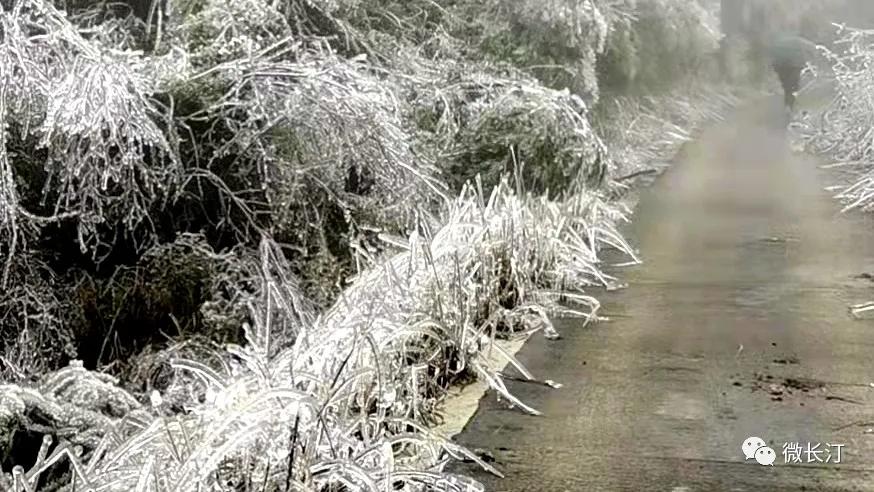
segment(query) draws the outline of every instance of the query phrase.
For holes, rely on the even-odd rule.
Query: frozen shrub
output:
[[[219,63],[245,58],[253,57],[279,40],[292,35],[291,29],[286,19],[278,9],[278,3],[261,0],[189,0],[178,2],[168,2],[170,8],[167,14],[170,24],[167,35],[173,44],[185,46],[187,52],[191,54],[194,66],[210,68]]]
[[[9,231],[17,229],[22,219],[37,223],[73,219],[78,224],[80,248],[96,253],[102,241],[97,229],[108,222],[125,224],[129,231],[145,220],[155,202],[170,197],[179,174],[177,161],[158,123],[164,115],[151,99],[155,87],[143,59],[134,53],[112,50],[82,36],[64,15],[42,0],[15,0],[11,9],[0,12],[3,35],[0,53],[0,115],[4,122],[3,148],[0,152],[0,210],[1,226]],[[18,189],[23,178],[41,179],[27,185],[44,190],[43,200],[27,209],[21,202]],[[8,152],[14,142],[30,155]],[[19,238],[12,238],[12,250]],[[38,155],[39,161],[27,160]],[[38,165],[43,169],[28,169]]]
[[[116,360],[118,369],[127,369],[129,357],[153,344],[160,344],[175,338],[208,335],[218,342],[237,341],[239,337],[241,319],[238,306],[233,308],[224,303],[232,282],[234,290],[245,289],[248,278],[244,275],[246,255],[242,252],[216,253],[201,234],[181,234],[174,241],[154,246],[146,250],[134,265],[117,267],[108,279],[83,271],[74,272],[75,284],[73,291],[76,303],[87,312],[87,323],[76,330],[80,357],[91,367]],[[209,318],[201,311],[207,303]]]
[[[595,68],[597,55],[604,50],[609,25],[595,0],[551,0],[547,1],[529,0],[514,2],[491,0],[482,4],[471,3],[467,11],[480,24],[481,48],[487,55],[530,71],[547,86],[560,90],[567,89],[580,96],[588,103],[593,103],[597,100],[599,91]]]
[[[467,106],[474,114],[470,121],[462,128],[457,141],[455,167],[450,169],[452,177],[460,181],[473,179],[474,171],[483,175],[484,182],[491,187],[499,181],[502,175],[512,173],[517,165],[520,169],[520,185],[538,192],[549,192],[554,196],[563,192],[580,176],[590,188],[596,188],[606,181],[609,170],[609,157],[599,138],[593,132],[588,122],[585,104],[577,96],[538,87],[512,83],[492,97],[470,102]]]
[[[434,147],[443,158],[444,174],[457,191],[479,174],[487,193],[496,186],[506,174],[516,176],[518,185],[538,193],[548,192],[555,198],[576,185],[595,190],[608,180],[612,163],[604,145],[591,128],[589,110],[582,98],[567,91],[558,91],[544,87],[534,80],[508,68],[495,67],[488,71],[478,70],[469,65],[446,62],[418,70],[420,84],[414,85],[413,117],[418,124],[421,138]]]
[[[405,418],[426,417],[449,383],[472,374],[484,378],[507,398],[524,408],[528,408],[507,392],[497,374],[479,357],[496,336],[505,336],[517,331],[550,327],[547,313],[563,312],[555,302],[561,295],[582,305],[581,316],[596,319],[597,301],[583,292],[585,286],[610,284],[612,280],[599,271],[599,250],[607,246],[632,254],[613,226],[623,215],[584,192],[562,203],[513,193],[505,181],[487,197],[470,185],[465,188],[437,229],[426,228],[409,239],[404,251],[361,275],[322,318],[322,323],[296,344],[301,348],[323,341],[317,352],[311,351],[317,372],[331,373],[339,368],[355,373],[376,363],[379,373],[367,378],[395,378],[392,411]],[[361,326],[361,320],[372,320]]]
[[[404,120],[394,85],[373,75],[361,61],[342,59],[324,52],[301,52],[296,62],[266,60],[246,66],[228,68],[234,79],[221,103],[210,109],[214,118],[224,121],[232,138],[220,143],[219,152],[235,153],[238,172],[261,184],[268,229],[280,240],[297,246],[290,256],[294,266],[309,279],[319,279],[320,284],[308,290],[320,305],[331,300],[342,278],[354,269],[356,258],[366,261],[375,231],[405,232],[418,214],[425,213],[445,197],[445,189],[429,156],[416,152],[411,126]],[[311,269],[321,264],[323,269]]]
[[[260,488],[323,489],[342,484],[379,490],[384,483],[398,490],[478,490],[472,482],[441,472],[448,457],[477,457],[426,430],[446,386],[466,374],[477,374],[521,408],[536,412],[508,393],[497,370],[482,357],[494,338],[522,330],[550,328],[547,313],[572,312],[595,320],[599,303],[582,290],[585,286],[611,284],[613,280],[599,271],[599,251],[606,247],[631,252],[614,227],[623,214],[590,195],[581,194],[563,203],[515,193],[504,183],[487,198],[469,186],[453,204],[442,225],[432,231],[428,225],[406,242],[391,241],[406,249],[358,278],[336,305],[316,320],[310,315],[275,243],[262,242],[260,284],[257,296],[250,299],[251,312],[244,346],[229,345],[221,363],[211,366],[192,360],[176,359],[170,364],[190,376],[185,384],[191,391],[186,414],[163,415],[167,401],[153,397],[154,417],[139,411],[137,428],[106,433],[111,416],[137,411],[138,405],[123,393],[116,394],[101,376],[73,367],[48,378],[39,388],[83,408],[87,419],[87,455],[66,454],[76,481],[122,492],[147,479],[155,490],[232,490],[245,484]],[[1,415],[21,413],[21,391],[12,391],[15,398]],[[579,312],[558,307],[561,297],[579,304]],[[283,349],[275,327],[295,343]],[[526,375],[533,377],[510,356],[506,357]],[[78,398],[91,394],[91,407]],[[17,480],[36,480],[39,472]],[[94,414],[94,405],[106,411]]]
[[[350,369],[337,372],[309,372],[314,369],[313,358],[325,347],[339,348],[332,338],[307,332],[313,329],[312,320],[300,309],[299,298],[277,258],[275,247],[265,242],[260,250],[263,262],[261,295],[252,305],[252,323],[246,326],[246,346],[228,346],[228,363],[217,370],[192,360],[174,360],[174,367],[195,377],[200,391],[197,400],[189,401],[188,413],[171,416],[151,416],[139,412],[137,431],[106,433],[88,455],[66,454],[65,459],[73,464],[72,475],[77,483],[114,491],[128,491],[146,479],[154,490],[196,490],[205,486],[214,490],[234,490],[242,486],[289,490],[324,490],[343,485],[373,489],[423,490],[443,483],[442,490],[474,491],[464,479],[441,473],[445,455],[476,457],[432,434],[414,420],[408,420],[385,413],[392,400],[382,390],[391,390],[391,380],[383,381],[384,386],[370,389],[358,383],[373,375]],[[275,350],[271,323],[281,323],[302,342],[291,349]],[[0,416],[21,411],[20,398],[0,408]],[[38,480],[39,472],[17,477],[18,483]],[[158,414],[165,402],[154,396],[152,404]],[[93,423],[94,435],[99,436],[104,420]],[[65,380],[60,373],[52,381]],[[60,386],[52,382],[47,388]]]
[[[594,119],[597,132],[606,142],[610,142],[610,150],[616,164],[615,179],[609,184],[612,191],[624,194],[637,177],[652,176],[665,169],[684,144],[693,138],[693,131],[700,128],[702,124],[719,119],[727,111],[741,101],[742,92],[735,87],[706,84],[702,86],[698,81],[692,81],[668,93],[639,97],[623,96],[604,101],[598,106]]]
[[[799,136],[810,150],[828,156],[839,170],[846,184],[837,195],[846,205],[846,210],[854,209],[871,210],[874,206],[874,147],[871,143],[871,134],[874,129],[874,103],[869,96],[874,90],[874,53],[871,49],[874,31],[851,29],[844,29],[835,51],[826,53],[832,64],[836,95],[826,104],[798,123]]]
[[[681,0],[625,0],[613,10],[610,34],[607,39],[607,49],[599,61],[599,70],[606,85],[619,89],[635,86],[651,90],[666,87],[679,78],[701,72],[705,61],[715,55],[720,35],[716,19],[697,2]]]
[[[104,374],[85,370],[79,361],[72,361],[69,366],[44,376],[37,383],[28,385],[0,384],[0,457],[0,463],[5,467],[11,463],[21,465],[34,457],[22,455],[21,449],[10,449],[11,445],[30,446],[29,440],[47,433],[53,437],[55,442],[61,441],[61,445],[53,449],[53,454],[59,453],[62,448],[75,446],[88,451],[96,449],[106,434],[113,432],[123,433],[130,429],[129,424],[123,423],[122,418],[142,413],[141,404],[129,394],[117,386],[117,380]]]
[[[83,313],[63,287],[62,282],[33,252],[19,252],[8,263],[8,285],[0,291],[0,380],[24,380],[30,377],[56,368],[77,354],[76,331],[85,322]]]

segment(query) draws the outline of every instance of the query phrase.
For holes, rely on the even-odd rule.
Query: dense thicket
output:
[[[0,259],[0,375],[0,450],[3,487],[52,490],[246,490],[467,489],[467,479],[440,474],[444,460],[467,453],[428,432],[448,385],[478,376],[522,409],[482,354],[496,336],[548,325],[561,300],[580,316],[596,320],[598,303],[584,288],[614,284],[601,269],[599,250],[611,247],[634,257],[614,227],[625,212],[611,201],[649,156],[662,158],[683,139],[682,128],[654,139],[665,117],[684,127],[721,106],[725,100],[703,98],[672,108],[660,98],[627,100],[620,91],[650,89],[693,74],[708,62],[717,40],[712,4],[663,0],[652,2],[585,0],[452,2],[373,0],[190,0],[142,5],[14,0],[0,6]],[[632,120],[641,122],[621,138],[614,130]]]
[[[526,189],[558,195],[569,189],[597,189],[609,181],[611,159],[591,126],[589,111],[600,89],[594,74],[599,63],[621,85],[636,80],[653,80],[694,67],[713,47],[712,21],[698,5],[685,9],[678,3],[608,4],[568,1],[543,10],[538,3],[496,2],[437,5],[426,2],[269,3],[212,1],[157,4],[146,25],[118,7],[68,4],[66,13],[47,3],[16,1],[3,14],[3,184],[0,202],[4,284],[17,286],[3,297],[16,306],[0,331],[8,348],[26,333],[36,348],[41,333],[56,332],[91,365],[139,350],[163,335],[213,332],[198,308],[217,294],[216,278],[236,275],[218,253],[233,247],[251,249],[265,233],[281,243],[309,298],[322,307],[332,302],[346,278],[380,253],[379,233],[405,235],[479,173],[488,192],[507,173],[518,172]],[[8,356],[4,371],[43,369]]]

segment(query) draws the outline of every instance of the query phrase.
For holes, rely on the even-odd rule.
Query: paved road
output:
[[[847,305],[874,299],[874,282],[853,277],[874,270],[874,224],[868,216],[837,215],[838,207],[823,189],[829,179],[808,159],[793,154],[770,122],[778,120],[771,102],[743,111],[705,132],[667,173],[642,195],[629,235],[647,263],[623,273],[631,285],[627,290],[603,294],[604,310],[614,321],[584,328],[569,322],[558,326],[565,339],[553,343],[537,335],[519,355],[537,376],[563,382],[562,390],[515,383],[512,388],[523,400],[544,412],[546,417],[532,417],[508,410],[490,394],[457,441],[490,452],[507,477],[501,481],[461,465],[494,491],[815,491],[874,490],[874,430],[874,389],[874,321],[857,321],[848,316]],[[802,464],[784,465],[783,443],[843,445],[841,463],[805,463],[816,458],[802,453]],[[744,460],[740,445],[748,436],[760,436],[776,450],[778,460],[772,468]]]

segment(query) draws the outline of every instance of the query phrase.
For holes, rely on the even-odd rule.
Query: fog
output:
[[[721,25],[723,33],[728,36],[743,35],[760,38],[766,37],[777,32],[788,32],[801,35],[820,44],[829,44],[835,40],[836,25],[844,24],[858,28],[868,28],[874,26],[874,2],[867,0],[721,0]]]

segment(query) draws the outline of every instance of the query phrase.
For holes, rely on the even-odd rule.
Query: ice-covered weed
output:
[[[469,186],[446,212],[444,225],[433,229],[423,224],[419,233],[408,240],[391,242],[406,249],[358,277],[335,307],[313,321],[274,245],[263,243],[260,295],[253,302],[245,346],[228,346],[224,365],[211,366],[192,360],[177,359],[171,364],[188,375],[197,399],[186,404],[188,412],[140,418],[136,431],[104,432],[99,444],[89,440],[88,455],[66,457],[74,462],[87,458],[74,472],[76,479],[103,490],[130,490],[145,479],[153,490],[229,489],[247,483],[257,487],[321,490],[342,484],[366,490],[428,490],[440,484],[451,490],[470,490],[469,482],[439,472],[450,458],[478,458],[427,430],[446,388],[465,373],[481,377],[519,407],[536,412],[508,392],[498,371],[482,357],[495,337],[521,330],[535,330],[549,324],[548,315],[569,311],[595,320],[599,303],[582,289],[587,286],[611,284],[612,279],[600,271],[600,250],[608,246],[632,254],[614,226],[623,215],[594,196],[578,195],[564,203],[516,193],[504,182],[488,196]],[[276,324],[296,340],[291,347],[274,351]],[[71,388],[60,373],[44,388]],[[560,297],[577,303],[577,310],[558,307]],[[78,392],[67,397],[68,402],[83,404]],[[530,374],[508,354],[508,361]]]
[[[141,57],[133,52],[115,50],[85,38],[64,14],[43,0],[16,0],[0,11],[3,35],[0,51],[0,113],[3,118],[3,148],[0,152],[0,180],[3,184],[0,194],[1,226],[17,234],[21,219],[39,223],[67,218],[75,219],[79,225],[80,247],[93,252],[100,241],[96,228],[109,220],[118,221],[130,228],[146,220],[153,204],[172,195],[179,164],[158,124],[164,114],[152,102],[153,82]],[[20,147],[32,146],[30,156],[16,155],[17,159],[36,158],[24,172],[45,173],[42,210],[23,210],[16,184],[23,166],[13,166],[9,150],[14,138]]]
[[[846,185],[841,187],[837,196],[845,205],[845,210],[857,209],[870,210],[874,207],[874,146],[871,141],[874,134],[874,101],[870,97],[874,88],[874,72],[872,68],[874,53],[871,48],[871,41],[874,37],[874,31],[845,28],[834,50],[825,52],[830,61],[834,83],[835,94],[824,106],[807,115],[795,125],[800,132],[799,136],[811,151],[825,155],[833,161],[834,166],[841,174]]]
[[[274,261],[273,248],[266,243],[262,250],[264,287],[247,326],[247,345],[228,347],[229,363],[217,369],[192,360],[175,360],[173,366],[197,379],[203,400],[188,402],[188,412],[167,416],[139,416],[136,431],[107,430],[105,418],[88,429],[100,441],[87,440],[86,454],[64,456],[73,466],[73,480],[87,489],[129,491],[147,482],[150,490],[231,490],[242,485],[284,490],[325,490],[342,484],[363,490],[424,490],[439,482],[452,490],[469,490],[465,481],[439,472],[448,457],[477,457],[429,432],[417,418],[407,418],[390,410],[398,401],[390,395],[395,380],[374,378],[379,368],[360,365],[360,355],[339,353],[348,363],[328,370],[313,364],[313,358],[323,344],[327,350],[344,350],[331,338],[315,331],[306,314],[298,311],[301,306]],[[60,372],[36,389],[17,389],[7,394],[41,396],[39,391],[57,394],[63,390],[70,405],[109,405],[113,400],[100,392],[92,394],[90,388],[100,389],[105,384],[100,376],[87,387],[72,386],[65,372]],[[309,342],[276,352],[272,349],[272,324],[286,320],[286,328]],[[12,474],[18,490],[29,490],[42,472]],[[5,407],[14,416],[21,412],[20,397]],[[128,404],[127,413],[140,406],[126,397],[119,400]],[[165,413],[156,406],[152,414]]]
[[[595,120],[596,130],[603,140],[610,143],[610,150],[617,168],[614,173],[615,180],[609,185],[616,190],[627,189],[633,177],[657,172],[666,166],[684,144],[693,137],[693,131],[704,123],[718,119],[729,109],[740,101],[739,92],[734,88],[714,84],[698,80],[693,80],[670,92],[642,97],[616,97],[603,101],[597,109]]]
[[[58,366],[77,355],[75,330],[84,320],[84,314],[76,307],[70,294],[57,288],[60,280],[54,272],[31,251],[20,251],[8,261],[8,286],[0,291],[0,380],[7,381],[25,380]]]
[[[578,195],[564,203],[515,194],[505,181],[488,196],[468,185],[450,209],[444,225],[435,230],[425,227],[405,244],[405,251],[360,276],[343,294],[337,304],[323,316],[314,333],[317,338],[328,337],[338,348],[322,344],[313,358],[320,372],[351,363],[341,357],[348,352],[356,354],[350,361],[380,369],[384,376],[403,377],[396,400],[404,417],[411,418],[422,413],[418,405],[434,408],[431,399],[440,397],[445,386],[469,372],[490,379],[500,390],[500,378],[477,357],[497,335],[546,326],[549,322],[546,315],[558,306],[553,302],[563,295],[582,304],[581,315],[596,319],[597,301],[580,290],[583,286],[608,284],[613,280],[599,271],[599,250],[607,245],[632,254],[613,226],[618,216],[594,212],[608,207],[594,197]],[[314,342],[304,337],[297,344],[303,347]],[[389,358],[376,358],[379,353],[395,354]],[[415,371],[401,369],[408,364],[419,368]],[[362,326],[359,320],[371,320]]]
[[[619,0],[608,16],[612,30],[607,39],[607,47],[598,62],[598,68],[604,85],[616,91],[633,87],[644,87],[651,91],[657,88],[663,88],[684,77],[712,69],[703,65],[716,51],[720,36],[717,19],[697,1],[675,0]]]
[[[465,63],[451,62],[432,63],[421,61],[414,64],[409,76],[398,76],[398,81],[410,99],[412,119],[416,122],[419,138],[436,149],[444,175],[457,192],[466,183],[479,175],[487,194],[499,184],[504,175],[515,176],[517,185],[536,193],[548,192],[551,197],[560,196],[568,190],[581,187],[590,190],[597,189],[610,179],[612,163],[606,147],[591,127],[589,107],[580,97],[567,91],[548,89],[532,78],[506,66],[487,66],[488,70]]]

